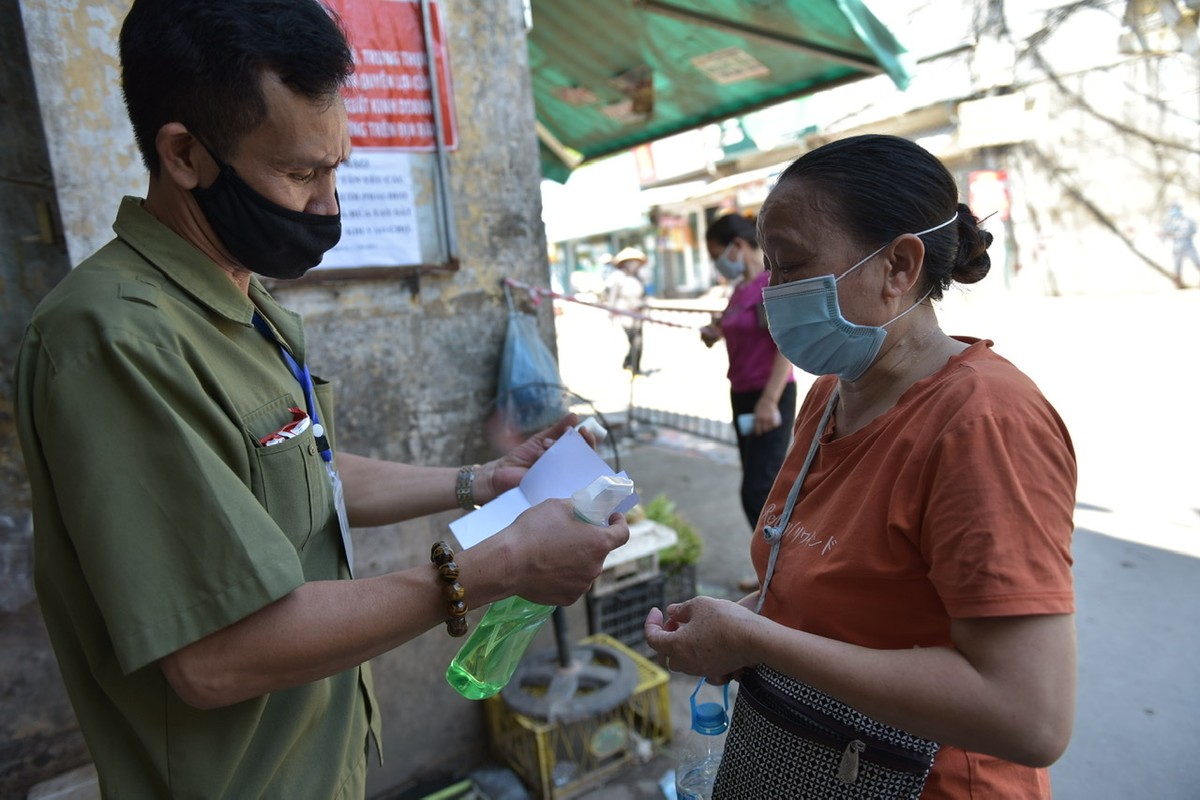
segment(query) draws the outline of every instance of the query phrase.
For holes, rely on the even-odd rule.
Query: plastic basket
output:
[[[671,723],[667,672],[609,636],[601,634],[584,638],[583,643],[602,644],[623,653],[633,660],[638,670],[638,682],[629,698],[613,709],[583,720],[553,723],[524,716],[511,710],[499,695],[484,700],[490,748],[494,757],[511,767],[540,800],[563,800],[602,784],[611,775],[649,753],[651,747],[671,739]]]
[[[668,605],[689,600],[697,595],[696,570],[696,564],[684,564],[662,569],[664,580],[664,604]]]
[[[605,594],[587,593],[586,601],[590,634],[607,634],[628,647],[647,655],[650,648],[645,644],[643,630],[646,617],[651,607],[663,608],[665,579],[660,573],[651,577]]]

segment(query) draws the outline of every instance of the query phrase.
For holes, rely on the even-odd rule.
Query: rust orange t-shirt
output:
[[[950,619],[1064,613],[1075,611],[1070,549],[1077,469],[1071,439],[1060,417],[1029,378],[991,350],[991,341],[965,340],[971,344],[938,372],[908,388],[893,408],[852,434],[835,439],[830,421],[785,531],[762,614],[785,625],[833,639],[876,649],[951,646]],[[1049,798],[1047,772],[942,745],[922,798]],[[792,449],[767,500],[751,552],[761,580],[771,548],[761,537],[761,524],[777,524],[836,381],[824,376],[812,386],[795,423]]]

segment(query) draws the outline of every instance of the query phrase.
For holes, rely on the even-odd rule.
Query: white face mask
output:
[[[927,298],[932,289],[907,309],[881,326],[857,325],[846,320],[840,311],[836,284],[887,247],[889,242],[858,262],[836,279],[830,274],[764,288],[763,295],[769,330],[780,352],[794,365],[814,375],[834,374],[847,381],[854,381],[861,377],[873,363],[881,348],[886,335],[885,327],[911,311]],[[914,234],[920,236],[951,224],[959,218],[957,212],[948,221]]]
[[[736,250],[734,243],[731,242],[717,259],[714,260],[714,267],[727,281],[731,281],[735,280],[743,275],[745,267],[744,260],[740,250]],[[731,248],[735,248],[737,255],[737,259],[730,258],[729,253]]]

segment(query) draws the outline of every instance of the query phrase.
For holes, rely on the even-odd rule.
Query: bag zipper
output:
[[[855,782],[858,776],[859,768],[859,757],[866,747],[865,743],[858,738],[848,743],[839,761],[838,776],[843,783],[851,784]]]
[[[842,754],[839,766],[839,775],[854,776],[844,782],[851,783],[857,777],[860,759],[864,759],[885,768],[904,773],[925,773],[931,768],[934,756],[915,753],[869,736],[814,709],[798,706],[795,699],[766,683],[751,672],[752,679],[743,678],[739,698],[743,693],[755,709],[774,724],[794,734],[820,743]],[[771,706],[754,692],[760,692],[786,707],[787,714]]]

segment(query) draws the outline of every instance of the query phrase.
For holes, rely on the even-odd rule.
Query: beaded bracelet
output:
[[[456,478],[455,491],[456,500],[459,508],[469,511],[474,510],[477,506],[474,499],[473,485],[478,465],[463,465],[459,470]]]
[[[458,581],[460,570],[454,559],[454,551],[446,541],[438,541],[431,548],[431,560],[438,568],[439,577],[444,584],[444,592],[449,602],[449,616],[446,621],[448,635],[459,638],[467,633],[468,627],[466,616],[469,609],[465,602],[465,589]]]

